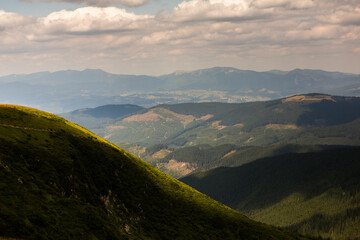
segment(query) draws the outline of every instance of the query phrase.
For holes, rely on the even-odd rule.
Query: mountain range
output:
[[[95,107],[108,104],[132,104],[149,107],[161,104],[171,104],[183,102],[207,102],[211,101],[226,102],[244,102],[274,99],[291,95],[303,93],[318,92],[337,95],[360,96],[360,76],[354,74],[297,69],[290,71],[277,71],[259,72],[223,67],[212,68],[188,72],[181,72],[160,76],[130,75],[111,74],[101,70],[89,69],[82,71],[75,71],[71,70],[54,72],[44,72],[21,75],[12,75],[0,77],[0,102],[5,103],[11,103],[36,107],[47,111],[60,113],[83,108]]]

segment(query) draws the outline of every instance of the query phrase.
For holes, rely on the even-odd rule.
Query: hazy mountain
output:
[[[112,74],[99,70],[72,71],[44,72],[22,75],[12,75],[0,77],[0,102],[7,103],[23,104],[33,106],[52,112],[65,112],[82,108],[95,107],[107,104],[134,104],[148,107],[166,103],[171,104],[183,102],[202,102],[206,101],[231,102],[243,102],[272,99],[300,93],[318,92],[342,95],[359,95],[360,76],[352,74],[329,72],[317,70],[302,70],[298,69],[288,72],[277,71],[261,72],[242,70],[232,68],[218,67],[190,72],[175,73],[157,77],[153,76]]]
[[[13,75],[0,78],[0,93],[2,102],[10,103],[23,104],[40,107],[45,110],[56,112],[60,112],[87,107],[95,107],[101,105],[121,102],[126,103],[130,103],[127,98],[120,95],[131,92],[156,91],[161,90],[162,81],[157,78],[148,76],[118,75],[107,73],[101,70],[95,70],[73,71],[62,71],[51,73],[47,72],[25,75]]]
[[[94,108],[89,108],[81,109],[66,113],[61,114],[61,116],[72,122],[74,122],[88,129],[93,129],[102,128],[105,126],[113,124],[118,119],[136,112],[139,112],[145,108],[136,105],[126,104],[121,105],[109,105],[101,106]]]
[[[2,121],[0,127],[0,237],[24,239],[306,239],[298,234],[255,222],[164,174],[137,158],[80,127],[54,115],[23,107],[6,105],[0,107],[0,117]]]
[[[219,201],[247,215],[256,220],[275,225],[297,230],[304,233],[337,239],[357,239],[360,233],[359,227],[360,215],[360,147],[354,148],[331,149],[312,153],[295,153],[257,160],[239,167],[227,168],[223,167],[191,175],[180,180]]]
[[[240,70],[235,68],[218,67],[214,68],[199,70],[191,72],[175,73],[169,75],[161,76],[161,78],[167,80],[168,88],[180,88],[181,90],[196,89],[201,89],[220,90],[232,92],[245,93],[252,95],[257,95],[275,98],[294,94],[314,92],[330,93],[332,89],[348,86],[355,83],[359,84],[360,79],[359,75],[334,72],[327,72],[319,70],[307,70],[297,69],[287,72],[277,71],[263,72],[259,72],[244,70]]]

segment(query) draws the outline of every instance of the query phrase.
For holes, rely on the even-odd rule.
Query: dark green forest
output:
[[[318,152],[302,153],[290,153],[274,157],[263,158],[238,167],[222,167],[194,174],[180,179],[185,183],[221,202],[239,211],[256,220],[288,228],[297,230],[303,233],[338,239],[356,239],[360,232],[359,225],[360,217],[359,213],[360,201],[360,164],[359,160],[360,152],[360,147],[348,147],[323,150]]]

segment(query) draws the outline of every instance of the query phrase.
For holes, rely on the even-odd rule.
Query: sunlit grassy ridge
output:
[[[299,239],[304,238],[295,233],[285,231],[262,224],[253,221],[155,169],[148,164],[82,128],[57,116],[29,108],[2,104],[0,108],[0,235],[8,238],[41,239]]]

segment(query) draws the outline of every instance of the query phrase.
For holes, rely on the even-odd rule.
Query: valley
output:
[[[108,123],[91,130],[133,153],[157,168],[217,200],[257,221],[298,231],[304,234],[335,239],[356,239],[360,230],[356,227],[359,220],[359,184],[360,168],[357,163],[360,143],[360,99],[356,97],[345,97],[313,93],[315,94],[301,94],[274,100],[244,103],[186,103],[170,105],[161,105],[139,110],[112,120]],[[70,112],[65,116],[75,121],[78,116],[76,112]]]
[[[4,237],[22,238],[30,234],[30,239],[45,239],[51,236],[65,235],[71,238],[169,239],[171,235],[180,239],[195,239],[199,225],[201,229],[201,236],[208,236],[209,239],[300,239],[306,236],[356,240],[360,229],[355,228],[359,220],[359,185],[356,177],[360,170],[355,160],[360,146],[360,98],[317,93],[288,95],[290,92],[258,89],[255,80],[250,83],[245,97],[225,84],[219,84],[218,79],[226,79],[233,86],[235,78],[260,78],[258,73],[226,68],[215,68],[154,78],[144,76],[121,76],[121,80],[117,80],[119,76],[107,75],[108,82],[103,82],[103,88],[98,88],[97,79],[102,79],[105,73],[100,71],[51,73],[55,82],[46,82],[48,72],[34,76],[37,80],[31,81],[40,84],[54,84],[58,90],[63,74],[79,74],[79,80],[83,74],[91,73],[94,76],[86,81],[93,82],[95,94],[91,96],[92,91],[84,91],[79,102],[66,93],[72,107],[81,106],[81,100],[89,106],[61,114],[66,120],[31,108],[3,104],[0,127],[3,135],[2,156],[0,159],[7,187],[10,184],[13,190],[3,188],[1,227]],[[356,75],[342,75],[323,71],[295,70],[287,73],[271,73],[294,78],[299,88],[292,85],[289,88],[299,92],[306,90],[305,85],[322,91],[321,84],[316,88],[319,81],[330,81],[332,76],[345,80],[340,84],[334,80],[334,89],[345,83],[353,86],[358,80]],[[144,100],[128,101],[128,98],[114,101],[109,87],[116,91],[116,85],[127,81],[129,89],[146,80],[150,85],[144,85],[144,92],[136,96]],[[226,205],[215,202],[179,181],[188,184],[203,193]],[[211,87],[207,90],[198,89],[206,78]],[[284,228],[288,230],[279,230],[249,219]],[[106,101],[99,101],[95,95],[100,96],[107,91]],[[71,218],[79,224],[76,228],[70,226]],[[154,97],[152,90],[168,97]],[[27,201],[23,208],[15,203]],[[173,87],[170,83],[174,79],[180,78]],[[160,80],[163,89],[155,89]],[[124,100],[133,104],[115,104]],[[225,205],[245,214],[247,217],[228,208]],[[98,102],[110,103],[102,106],[95,105]],[[42,208],[35,207],[34,203],[41,203]],[[270,73],[262,73],[265,80]],[[76,86],[71,90],[76,97]],[[226,98],[232,94],[238,98]],[[303,237],[291,231],[299,231]],[[165,205],[170,211],[163,211]],[[12,165],[10,159],[17,160]],[[179,233],[179,225],[184,229]],[[71,206],[71,210],[63,206]]]

